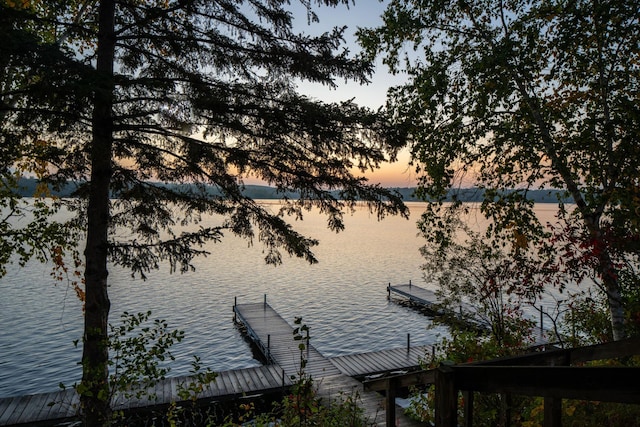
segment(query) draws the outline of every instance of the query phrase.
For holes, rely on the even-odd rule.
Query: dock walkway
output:
[[[444,311],[440,304],[437,296],[434,291],[410,284],[404,284],[392,286],[390,283],[387,287],[388,296],[396,294],[409,300],[409,301],[425,308],[435,315],[449,315],[470,326],[481,329],[490,329],[491,325],[487,320],[479,315],[476,308],[472,305],[461,301],[457,311]]]
[[[318,395],[328,402],[350,396],[354,392],[358,394],[359,404],[367,418],[377,426],[393,425],[412,426],[424,425],[410,419],[402,414],[398,414],[392,424],[388,419],[384,406],[384,398],[378,393],[365,390],[362,384],[347,373],[351,369],[359,374],[366,373],[367,368],[361,364],[357,370],[353,368],[353,358],[331,359],[326,358],[311,345],[307,345],[303,355],[307,361],[304,371],[312,377],[318,387]],[[280,366],[287,375],[297,376],[300,371],[300,356],[299,341],[293,340],[293,329],[266,301],[262,303],[244,304],[233,305],[237,321],[246,327],[247,333],[267,359]],[[418,358],[424,354],[417,350],[413,353],[405,351],[394,365],[388,359],[386,363],[394,366],[389,369],[381,369],[385,363],[380,361],[383,352],[377,352],[379,362],[368,366],[376,371],[403,368],[400,360],[411,361],[406,363],[413,366],[418,365]],[[391,357],[392,352],[388,352],[385,357]],[[416,355],[416,360],[410,360]],[[371,355],[370,360],[376,359]]]
[[[78,412],[79,400],[77,393],[72,388],[55,392],[4,398],[0,398],[0,426],[12,426],[27,425],[31,426],[46,425],[74,420]],[[278,392],[292,385],[291,378],[282,375],[282,370],[272,364],[258,367],[233,370],[219,372],[215,381],[198,396],[199,402],[232,400],[243,396],[255,394],[266,394]],[[141,398],[130,398],[114,397],[112,406],[116,410],[131,410],[168,405],[172,402],[181,402],[178,391],[193,381],[193,377],[187,376],[179,376],[165,379],[159,382]],[[155,395],[157,399],[148,399],[148,395]]]
[[[372,376],[387,372],[393,374],[397,371],[406,371],[415,370],[420,368],[420,360],[431,352],[433,346],[413,346],[408,348],[406,347],[372,352],[339,356],[333,357],[329,359],[343,374],[357,378]]]
[[[295,376],[300,372],[301,352],[298,346],[300,342],[293,339],[293,329],[268,303],[251,303],[234,305],[234,311],[236,315],[236,320],[246,327],[248,335],[261,351],[268,361],[275,363],[284,370],[286,376]],[[312,345],[307,345],[303,355],[306,360],[305,372],[313,377],[327,376],[340,374],[339,370],[326,358],[319,353]]]

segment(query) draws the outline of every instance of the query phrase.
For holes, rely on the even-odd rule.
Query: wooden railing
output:
[[[473,393],[499,393],[508,395],[544,396],[544,427],[557,427],[561,425],[562,398],[625,403],[640,403],[640,384],[637,380],[640,368],[616,367],[577,367],[572,365],[595,360],[612,359],[640,354],[640,338],[636,338],[599,345],[534,353],[522,356],[497,359],[489,361],[455,365],[442,365],[435,369],[388,377],[365,382],[365,387],[373,390],[386,392],[387,426],[394,426],[395,396],[401,387],[435,384],[435,415],[437,427],[457,427],[458,403],[458,393],[462,391],[464,398],[465,427],[471,427],[473,423]]]

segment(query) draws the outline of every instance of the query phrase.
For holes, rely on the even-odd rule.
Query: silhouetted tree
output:
[[[332,87],[336,78],[365,83],[373,68],[370,62],[352,58],[341,47],[343,28],[316,36],[296,33],[288,0],[190,0],[2,1],[2,24],[14,35],[15,42],[7,52],[3,78],[10,78],[6,70],[24,77],[2,93],[3,130],[33,134],[31,141],[42,142],[58,151],[48,167],[48,180],[81,182],[75,195],[81,196],[73,207],[79,214],[79,226],[86,231],[84,280],[86,288],[82,384],[78,385],[85,425],[104,425],[109,422],[107,325],[110,306],[108,291],[108,263],[124,266],[141,276],[166,260],[173,270],[188,271],[194,256],[205,253],[204,243],[220,241],[225,231],[265,245],[267,263],[281,263],[281,251],[316,263],[312,248],[318,242],[297,233],[286,220],[287,216],[301,217],[304,211],[315,207],[328,216],[328,227],[337,231],[343,228],[342,214],[361,200],[380,216],[407,212],[397,194],[367,182],[356,172],[375,168],[403,144],[403,135],[393,130],[385,117],[349,102],[326,104],[297,93],[296,81],[310,81]],[[282,192],[297,191],[301,199],[284,201],[279,211],[272,212],[242,194],[243,178],[257,177]],[[316,21],[311,4],[335,6],[348,0],[300,1],[306,13],[303,23]],[[184,227],[198,222],[204,214],[220,215],[225,219],[217,226]]]
[[[393,1],[388,4],[382,27],[360,31],[360,41],[372,58],[380,54],[393,72],[407,72],[408,84],[390,90],[388,106],[396,121],[411,125],[412,154],[422,174],[422,194],[443,201],[449,189],[462,185],[484,188],[481,212],[492,221],[488,233],[511,245],[514,255],[547,233],[533,213],[533,202],[526,197],[529,189],[552,188],[564,190],[575,202],[575,210],[568,212],[560,203],[559,217],[567,218],[587,255],[581,258],[590,270],[590,277],[607,292],[614,339],[625,337],[624,312],[621,296],[621,273],[631,273],[638,289],[640,158],[638,154],[640,122],[639,82],[640,32],[638,1],[428,1]],[[431,205],[423,218],[423,231],[430,240],[446,245],[455,236],[447,220],[466,208],[460,203]]]

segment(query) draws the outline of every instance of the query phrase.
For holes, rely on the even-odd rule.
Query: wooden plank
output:
[[[238,387],[237,392],[240,394],[244,394],[251,391],[250,385],[252,383],[246,379],[243,373],[243,369],[237,369],[231,372],[233,373],[233,374],[236,378],[238,385]]]
[[[362,355],[362,359],[368,360],[368,363],[378,371],[384,370],[397,369],[398,367],[402,367],[403,364],[398,362],[398,357],[389,351],[381,351],[374,354],[366,354]],[[389,369],[384,369],[386,367]]]
[[[608,367],[541,367],[458,365],[451,368],[455,371],[455,386],[461,390],[471,390],[483,392],[492,392],[509,393],[533,396],[538,396],[626,403],[640,403],[640,389],[635,382],[630,380],[637,378],[640,374],[640,368]]]
[[[349,363],[347,363],[343,355],[338,357],[335,357],[330,359],[333,364],[344,374],[350,376],[355,376],[359,375],[352,367]]]
[[[16,397],[16,403],[13,410],[9,415],[7,419],[7,424],[17,424],[22,414],[28,407],[32,396],[27,394],[26,396],[22,396]]]
[[[64,395],[63,391],[59,390],[50,394],[46,406],[48,407],[48,411],[45,411],[46,414],[45,419],[50,420],[60,419],[61,407],[64,403],[63,401]]]
[[[241,372],[245,379],[245,381],[248,387],[247,393],[251,393],[263,390],[263,387],[253,368],[248,368],[246,369],[242,369]]]
[[[5,404],[5,408],[0,418],[0,425],[7,425],[10,418],[13,413],[20,402],[21,398],[20,395],[16,397],[8,398],[8,400]]]
[[[268,374],[270,377],[270,373],[266,370],[264,369],[260,369],[256,368],[254,372],[260,383],[264,389],[268,389],[272,387],[271,386],[272,382],[269,382],[269,380],[267,377]]]
[[[31,409],[30,407],[31,412],[28,414],[23,412],[23,416],[21,422],[26,423],[33,423],[43,419],[42,416],[43,412],[48,413],[49,409],[47,405],[49,401],[48,398],[49,394],[41,393],[32,396],[30,403]]]
[[[61,393],[59,390],[54,392],[46,394],[46,398],[40,416],[45,420],[54,419],[58,418],[55,416],[59,411],[59,405],[61,404],[59,400],[57,400]],[[0,421],[0,425],[3,425]]]
[[[232,390],[230,390],[228,385],[226,381],[225,380],[225,376],[226,376],[225,372],[220,372],[217,378],[217,386],[220,392],[219,396],[223,396],[228,395],[232,393]]]
[[[0,422],[3,418],[4,414],[8,409],[13,397],[7,397],[5,398],[0,398]]]
[[[271,376],[273,382],[271,383],[278,387],[282,386],[283,380],[283,370],[275,365],[268,365],[268,371]],[[285,385],[291,385],[292,382],[289,376],[284,371],[284,381]]]
[[[230,375],[229,376],[232,380],[234,387],[235,394],[240,394],[244,393],[246,389],[244,379],[238,370],[231,370],[233,371],[228,371]]]
[[[211,399],[216,397],[219,396],[218,388],[217,384],[218,382],[217,377],[215,380],[206,384],[203,384],[203,390],[201,394],[202,398],[204,398]]]
[[[66,417],[75,417],[79,413],[80,401],[80,396],[76,393],[74,389],[70,388],[63,391],[64,396],[63,400],[65,401],[66,409]]]
[[[170,379],[170,388],[171,386],[170,400],[166,403],[171,403],[175,401],[177,402],[179,399],[178,392],[179,394],[179,379],[176,377]]]
[[[245,377],[246,383],[248,384],[248,388],[247,392],[260,391],[264,389],[262,385],[253,368],[243,369],[242,373]]]
[[[234,384],[230,377],[230,371],[225,371],[221,378],[224,384],[226,392],[225,395],[233,395],[236,393]]]
[[[379,370],[370,365],[366,359],[357,354],[353,354],[346,360],[353,365],[354,369],[358,371],[360,376],[361,375],[375,373]]]
[[[230,394],[234,395],[240,393],[241,387],[239,384],[234,371],[226,371],[225,374],[225,380],[229,387]]]

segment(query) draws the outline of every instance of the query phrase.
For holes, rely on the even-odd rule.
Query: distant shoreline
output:
[[[243,195],[253,199],[276,200],[284,198],[295,199],[299,198],[299,193],[293,192],[282,192],[273,187],[260,185],[244,185]],[[552,189],[544,189],[542,190],[527,190],[527,199],[534,201],[536,203],[558,203],[560,199],[565,203],[573,203],[573,198],[566,196],[564,191]],[[479,202],[483,201],[484,191],[478,188],[462,188],[450,191],[446,201],[452,201],[456,199],[463,202]],[[35,193],[37,182],[36,178],[21,178],[19,182],[18,194],[23,197],[32,197]],[[388,189],[395,191],[402,196],[403,201],[412,202],[427,202],[430,200],[424,200],[415,196],[416,187],[388,187]],[[58,197],[74,197],[74,192],[77,187],[76,183],[69,183],[60,191],[51,191],[51,194]],[[159,184],[164,186],[187,189],[191,184]],[[215,187],[211,186],[210,193],[213,196],[222,195]]]

